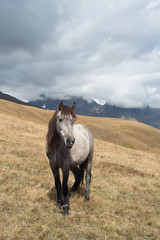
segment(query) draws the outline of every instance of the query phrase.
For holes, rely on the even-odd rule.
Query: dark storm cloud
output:
[[[2,0],[0,3],[0,47],[1,51],[11,51],[15,49],[33,50],[41,44],[49,39],[56,23],[57,19],[58,19],[57,14],[56,5],[54,1],[50,1],[48,0],[44,1],[18,0]]]
[[[156,0],[145,0],[141,1],[135,0],[126,0],[122,1],[110,0],[91,1],[87,0],[69,1],[65,0],[61,1],[51,0],[16,0],[12,1],[6,0],[0,2],[0,81],[1,91],[8,92],[19,98],[28,100],[32,98],[37,98],[41,93],[45,93],[49,96],[54,97],[62,97],[66,95],[72,95],[83,96],[89,99],[95,98],[105,100],[111,103],[127,107],[141,107],[145,105],[160,106],[160,72],[159,68],[160,64],[160,3]]]

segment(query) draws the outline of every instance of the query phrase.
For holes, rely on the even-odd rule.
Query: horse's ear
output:
[[[76,107],[76,102],[74,102],[72,106],[72,110],[74,111]]]
[[[63,107],[63,101],[61,101],[59,105],[59,111],[61,111]]]

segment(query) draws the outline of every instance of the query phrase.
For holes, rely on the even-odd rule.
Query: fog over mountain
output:
[[[102,102],[98,103],[98,102],[94,100],[90,101],[89,102],[81,98],[74,97],[74,98],[70,97],[64,99],[64,103],[67,105],[72,105],[75,100],[76,104],[76,113],[82,115],[90,116],[103,117],[107,117],[124,119],[128,120],[137,121],[150,125],[156,128],[160,129],[160,108],[151,108],[148,106],[141,108],[125,108],[119,107],[105,103],[106,104],[102,104]],[[22,101],[7,94],[0,92],[0,99],[1,99],[5,100],[24,105],[33,106],[37,106],[37,107],[46,109],[55,110],[57,109],[61,100],[62,99],[54,99],[48,98],[44,95],[43,95],[38,99],[34,101],[30,101],[27,103]]]
[[[90,0],[63,0],[59,1],[55,0],[13,0],[0,1],[0,90],[13,96],[19,99],[27,101],[37,99],[43,92],[48,97],[56,99],[64,98],[66,96],[72,96],[82,97],[89,100],[96,99],[121,107],[130,108],[140,108],[148,105],[151,107],[160,107],[160,7],[160,2],[156,0],[126,0],[122,1],[110,0],[88,1]]]
[[[128,120],[137,121],[150,125],[156,128],[160,129],[160,108],[151,108],[148,106],[141,108],[126,108],[118,107],[114,105],[111,105],[106,103],[102,105],[98,104],[95,100],[89,102],[81,98],[64,98],[64,103],[71,106],[75,100],[76,104],[76,113],[82,115],[90,116],[103,117],[107,117],[124,119]],[[58,108],[60,100],[62,99],[57,99],[55,100],[47,97],[43,95],[41,98],[35,101],[30,101],[29,104],[44,108],[45,109],[55,110]]]

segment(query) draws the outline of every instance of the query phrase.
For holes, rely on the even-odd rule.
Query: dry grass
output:
[[[0,240],[18,240],[22,239],[26,240],[37,239],[51,240],[56,239],[84,240],[89,239],[119,239],[137,240],[144,239],[160,239],[160,186],[159,182],[160,172],[160,131],[140,123],[114,119],[103,119],[79,116],[78,121],[84,123],[89,126],[95,137],[95,150],[92,175],[91,192],[91,199],[89,203],[84,203],[84,185],[76,196],[70,200],[70,215],[64,218],[56,208],[56,195],[51,171],[45,153],[45,137],[47,130],[48,121],[53,112],[22,106],[4,101],[0,101],[0,169],[1,173],[0,178]],[[69,188],[73,180],[72,174],[69,181]]]

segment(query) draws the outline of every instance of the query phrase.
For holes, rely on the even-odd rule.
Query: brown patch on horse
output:
[[[57,115],[57,111],[56,111],[51,119],[50,119],[48,127],[48,132],[46,137],[48,148],[49,149],[51,148],[53,139],[55,135],[56,129],[56,123]]]
[[[63,107],[61,109],[61,114],[64,115],[71,115],[76,121],[76,114],[74,112],[72,107],[70,107],[63,105]]]

